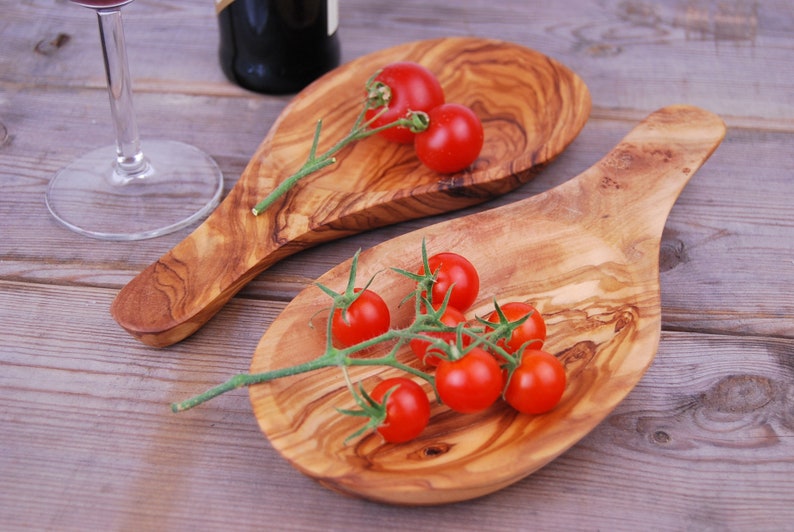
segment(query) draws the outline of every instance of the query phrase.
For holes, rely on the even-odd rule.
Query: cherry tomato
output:
[[[332,334],[338,345],[342,347],[348,347],[373,338],[388,331],[390,326],[390,311],[383,299],[376,293],[368,289],[361,292],[360,287],[354,290],[361,293],[346,310],[336,309],[332,318]]]
[[[448,291],[452,289],[448,304],[462,312],[466,311],[475,301],[479,292],[479,276],[475,267],[464,257],[458,254],[450,252],[444,252],[428,257],[428,263],[431,272],[436,273],[436,279],[433,285],[430,298],[434,305],[438,305],[442,303]],[[420,267],[418,274],[424,276],[424,267]]]
[[[510,338],[505,340],[500,340],[497,344],[509,353],[516,353],[526,344],[527,348],[540,349],[544,344],[547,334],[546,324],[540,312],[530,304],[522,302],[509,302],[499,306],[508,322],[516,322],[529,314],[531,316],[514,330]],[[498,324],[501,319],[495,310],[486,317],[488,322]]]
[[[454,361],[442,360],[436,369],[435,378],[438,395],[442,402],[454,411],[462,413],[474,413],[484,410],[490,406],[498,399],[502,392],[504,383],[501,369],[499,365],[491,354],[479,348],[475,347],[462,357]]]
[[[430,346],[430,342],[418,339],[412,339],[410,342],[410,347],[419,360],[430,366],[437,366],[442,359],[431,354],[435,352],[438,353],[438,350]],[[455,327],[459,324],[467,321],[464,315],[458,309],[448,305],[440,318],[441,322],[450,327]],[[450,344],[456,344],[456,332],[430,332],[426,335],[441,339]],[[463,342],[464,346],[470,343],[469,337],[463,336]]]
[[[520,365],[515,369],[507,385],[504,395],[506,401],[515,409],[525,414],[541,414],[552,410],[559,402],[564,392],[566,384],[566,375],[564,366],[556,357],[549,353],[539,350],[525,350]]]
[[[370,395],[375,401],[382,404],[382,400],[388,391],[392,390],[386,402],[386,418],[384,422],[377,430],[387,442],[399,443],[409,441],[417,437],[428,424],[430,416],[430,405],[427,395],[420,385],[409,379],[401,377],[396,377],[382,381],[375,387]]]
[[[391,94],[391,100],[387,103],[388,109],[370,124],[372,129],[383,126],[405,117],[412,111],[422,111],[426,113],[445,102],[443,89],[434,74],[424,67],[416,63],[410,62],[396,62],[388,65],[374,78],[374,82],[379,82],[389,87]],[[415,135],[407,128],[400,126],[387,129],[378,134],[384,138],[393,142],[408,144],[413,143]],[[383,107],[368,109],[364,119],[369,120],[382,111]]]
[[[453,103],[448,103],[434,108],[428,112],[429,120],[429,125],[426,130],[415,135],[414,144],[417,156],[424,165],[437,172],[446,174],[461,171],[468,167],[478,158],[484,142],[484,135],[482,123],[472,110],[462,105]]]

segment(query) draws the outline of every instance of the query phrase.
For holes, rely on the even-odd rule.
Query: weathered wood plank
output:
[[[596,109],[631,109],[640,117],[655,109],[677,102],[703,106],[721,115],[758,124],[760,118],[770,127],[790,129],[794,113],[794,95],[779,77],[790,70],[790,28],[794,20],[790,3],[785,0],[720,2],[704,0],[626,1],[580,1],[575,4],[552,2],[531,5],[521,0],[502,0],[498,5],[482,0],[451,4],[427,3],[418,0],[375,6],[365,0],[344,1],[339,15],[344,61],[379,49],[412,40],[457,35],[499,38],[534,48],[562,62],[579,73],[591,88]],[[211,2],[143,2],[139,0],[125,9],[132,72],[138,91],[242,96],[247,93],[226,82],[216,63],[218,33]],[[90,12],[69,4],[53,8],[49,2],[39,1],[5,10],[4,52],[0,57],[0,69],[6,82],[103,87],[104,81],[94,18]],[[69,35],[65,43],[58,35]]]
[[[665,328],[688,327],[703,331],[730,331],[748,334],[794,335],[794,294],[787,288],[794,285],[794,263],[781,261],[780,256],[794,257],[794,207],[790,204],[794,187],[789,168],[776,163],[778,155],[788,153],[793,133],[732,128],[720,148],[686,188],[671,212],[661,250],[663,312]],[[73,156],[105,141],[105,125],[85,128],[86,123],[102,123],[106,113],[104,101],[94,103],[93,91],[76,91],[54,102],[47,91],[30,90],[11,93],[11,111],[2,118],[12,138],[3,148],[5,165],[0,170],[6,193],[0,201],[4,237],[0,245],[0,275],[7,279],[120,287],[150,263],[188,234],[187,230],[150,241],[137,243],[98,243],[70,233],[51,220],[42,203],[48,177]],[[408,230],[454,216],[528,197],[569,179],[600,158],[634,124],[620,120],[592,119],[568,151],[525,186],[481,207],[384,228],[346,239],[341,245],[303,252],[269,269],[243,290],[246,297],[289,299],[318,276],[354,253],[357,248],[370,246]],[[249,100],[183,95],[176,104],[168,97],[145,94],[138,98],[143,131],[149,128],[156,137],[169,134],[207,150],[219,160],[230,187],[239,174],[266,131],[281,108],[281,103],[258,99],[259,105],[249,110]],[[62,116],[61,127],[42,130],[40,124],[44,116]],[[225,135],[228,115],[238,117],[236,129]],[[158,118],[169,113],[180,118],[164,122]],[[78,131],[86,131],[86,138],[75,138]]]
[[[528,479],[486,498],[446,507],[407,511],[338,496],[295,472],[269,445],[256,426],[245,391],[232,392],[188,413],[170,414],[166,405],[247,369],[258,331],[274,319],[281,305],[237,298],[224,315],[188,340],[166,351],[147,348],[116,330],[103,310],[114,296],[110,289],[69,288],[0,282],[0,422],[4,428],[0,468],[0,519],[9,527],[75,529],[162,526],[173,529],[241,526],[278,520],[285,509],[305,508],[291,514],[296,526],[362,530],[376,520],[398,519],[401,525],[419,528],[443,522],[460,530],[522,528],[528,510],[538,519],[532,526],[543,528],[587,523],[592,528],[627,530],[645,527],[651,513],[655,529],[716,528],[720,529],[785,528],[794,518],[790,480],[794,470],[793,341],[664,332],[659,354],[643,380],[607,420],[567,453]],[[38,305],[19,312],[35,294]],[[522,512],[506,512],[520,499]]]

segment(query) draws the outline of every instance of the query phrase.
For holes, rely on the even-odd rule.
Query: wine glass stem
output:
[[[145,177],[150,170],[148,162],[142,153],[132,100],[131,79],[129,68],[120,9],[110,9],[108,10],[97,10],[99,29],[101,37],[111,111],[116,133],[117,159],[113,179],[120,184],[125,184],[133,180]]]

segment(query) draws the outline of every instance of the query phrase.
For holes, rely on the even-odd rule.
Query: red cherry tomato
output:
[[[499,365],[491,354],[479,348],[475,347],[461,358],[453,361],[442,360],[436,369],[435,378],[438,395],[442,402],[454,411],[462,413],[474,413],[484,410],[490,406],[498,399],[502,392],[504,383],[501,369]]]
[[[409,379],[401,377],[397,377],[382,381],[375,387],[370,395],[375,401],[382,404],[383,398],[389,390],[392,390],[386,402],[386,418],[384,422],[377,430],[386,441],[396,443],[409,441],[419,436],[429,422],[430,414],[430,405],[427,395],[420,385]]]
[[[468,167],[478,158],[484,142],[484,135],[482,123],[472,110],[460,104],[448,103],[434,108],[428,112],[429,120],[429,127],[424,131],[416,134],[414,144],[417,156],[423,164],[436,172],[445,174],[458,172]]]
[[[509,302],[499,306],[508,322],[515,322],[528,315],[531,316],[514,330],[510,338],[496,342],[509,353],[517,353],[525,343],[527,348],[540,349],[544,344],[547,334],[546,324],[541,314],[532,305],[522,302]],[[493,311],[486,317],[487,321],[497,324],[501,321],[497,312]]]
[[[515,409],[525,414],[541,414],[552,410],[559,402],[564,392],[566,384],[566,375],[564,366],[556,357],[544,351],[538,350],[526,350],[523,355],[520,365],[515,369],[507,385],[504,395],[506,401]]]
[[[376,293],[368,289],[363,291],[359,288],[354,290],[361,293],[346,310],[336,309],[332,318],[332,334],[338,346],[347,347],[357,344],[375,337],[388,331],[390,326],[390,311],[383,299]]]
[[[475,301],[479,292],[479,275],[475,267],[464,257],[458,254],[450,252],[444,252],[428,257],[428,264],[431,272],[436,274],[436,279],[433,285],[430,298],[434,305],[441,305],[448,291],[452,288],[448,304],[462,312],[466,311]],[[419,268],[418,275],[424,275],[424,267]]]
[[[437,366],[442,359],[431,354],[435,352],[438,353],[438,350],[430,346],[430,342],[418,339],[412,339],[410,342],[410,347],[419,360],[425,364],[431,366]],[[460,311],[448,305],[444,312],[440,318],[441,322],[450,327],[456,327],[458,324],[466,322],[466,318]],[[456,332],[429,332],[425,335],[432,337],[441,339],[451,345],[456,343]],[[463,336],[463,342],[464,346],[470,343],[469,337]]]
[[[443,89],[434,74],[424,67],[414,62],[396,62],[385,66],[373,80],[389,87],[391,94],[391,100],[387,103],[388,109],[379,116],[371,125],[373,129],[406,117],[412,111],[421,111],[428,113],[434,108],[444,103],[445,99]],[[408,144],[413,143],[415,135],[407,128],[400,126],[387,129],[378,134],[384,138],[393,142]],[[365,119],[369,120],[382,111],[382,106],[366,110]]]

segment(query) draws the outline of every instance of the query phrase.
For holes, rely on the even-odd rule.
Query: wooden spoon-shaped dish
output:
[[[510,43],[472,38],[451,38],[410,43],[362,57],[326,75],[297,95],[279,116],[232,191],[212,215],[189,236],[136,277],[118,293],[110,312],[122,327],[148,345],[167,346],[195,332],[250,280],[280,259],[315,244],[381,226],[469,206],[510,191],[531,178],[535,168],[553,159],[576,137],[590,114],[590,96],[585,84],[571,70],[537,52]],[[364,86],[372,74],[387,63],[413,59],[435,72],[445,90],[447,101],[469,105],[484,122],[485,142],[481,155],[469,171],[443,177],[422,166],[409,146],[391,144],[375,136],[340,151],[337,163],[299,182],[298,186],[258,217],[251,215],[251,208],[285,178],[297,171],[308,155],[317,120],[324,119],[319,154],[348,133],[363,104]]]
[[[542,194],[506,206],[441,223],[395,238],[363,252],[359,258],[358,280],[375,276],[372,286],[394,308],[411,289],[411,281],[389,270],[396,267],[414,271],[421,262],[421,240],[426,239],[429,254],[450,250],[466,255],[480,271],[482,291],[469,316],[486,314],[494,301],[526,301],[535,305],[548,321],[548,338],[545,348],[563,359],[568,377],[566,392],[556,410],[541,416],[520,415],[501,401],[483,414],[455,414],[442,405],[434,405],[430,425],[418,439],[406,444],[387,444],[375,433],[345,446],[344,439],[361,427],[361,420],[339,414],[334,409],[355,407],[339,369],[334,367],[250,387],[254,413],[273,446],[301,471],[338,491],[388,503],[426,505],[453,502],[488,494],[525,477],[565,451],[603,420],[637,383],[656,354],[661,330],[660,292],[658,263],[661,235],[668,214],[683,187],[721,142],[726,129],[716,115],[689,106],[672,106],[651,114],[598,163],[572,180]],[[262,372],[305,362],[324,350],[324,323],[331,300],[318,287],[308,287],[291,302],[265,333],[254,354],[250,372]],[[380,366],[351,368],[351,376],[370,390],[381,379],[405,373]],[[350,267],[349,260],[325,274],[317,281],[338,291],[344,290]],[[404,327],[411,319],[412,305],[403,305],[393,317],[393,326]],[[408,351],[397,356],[409,364],[415,357]]]

